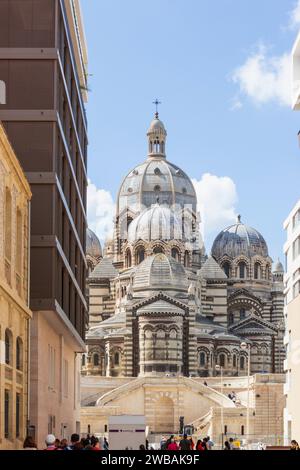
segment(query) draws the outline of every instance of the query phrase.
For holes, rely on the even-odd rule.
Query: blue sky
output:
[[[160,115],[168,131],[167,154],[169,160],[179,165],[199,183],[198,194],[202,196],[209,228],[205,233],[207,248],[218,231],[228,225],[237,213],[241,213],[243,221],[258,229],[266,237],[273,260],[281,256],[285,235],[282,229],[282,222],[299,197],[300,153],[297,136],[300,125],[300,116],[288,106],[288,59],[300,22],[300,2],[291,0],[166,0],[81,0],[89,52],[89,86],[91,90],[87,109],[89,124],[89,176],[95,187],[90,199],[89,216],[91,226],[101,236],[109,228],[111,197],[115,199],[121,180],[131,168],[145,159],[147,147],[145,134],[154,112],[153,100],[157,97],[161,100]],[[215,176],[202,179],[206,172]]]

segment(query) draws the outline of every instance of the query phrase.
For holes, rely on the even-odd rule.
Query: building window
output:
[[[67,399],[68,396],[69,380],[68,362],[67,360],[64,360],[64,395]]]
[[[185,267],[189,267],[190,263],[190,258],[189,253],[190,252],[186,251],[184,257],[184,265]]]
[[[7,259],[7,260],[11,260],[12,234],[12,199],[10,191],[7,187],[6,189],[5,204],[5,255]]]
[[[296,213],[293,217],[293,229],[296,229],[300,222],[300,209],[298,209],[298,211]]]
[[[127,268],[131,267],[132,263],[132,261],[131,252],[129,248],[126,252],[125,260],[125,264]]]
[[[294,260],[299,256],[300,252],[300,237],[298,237],[293,243],[293,260]]]
[[[97,367],[98,365],[99,367],[99,356],[96,352],[93,356],[93,365]]]
[[[5,362],[7,365],[11,365],[12,343],[12,334],[10,330],[6,329],[5,334]]]
[[[16,395],[16,438],[19,438],[20,436],[20,422],[21,400],[21,396],[18,392]]]
[[[86,364],[86,357],[84,353],[82,356],[82,366],[83,368]]]
[[[154,255],[155,254],[163,253],[164,252],[162,247],[160,246],[156,246],[153,251]]]
[[[16,347],[16,367],[18,370],[22,370],[23,369],[22,365],[23,359],[23,345],[22,341],[20,337],[17,338]]]
[[[243,279],[246,278],[247,268],[246,263],[244,262],[240,262],[238,266],[239,276],[239,278]]]
[[[241,435],[244,436],[244,425],[242,425],[241,428]]]
[[[119,366],[120,362],[120,359],[119,354],[117,351],[114,356],[114,364],[115,366]]]
[[[230,277],[230,264],[229,262],[225,262],[222,267],[227,277]]]
[[[234,322],[234,315],[233,313],[229,313],[228,320],[229,325],[232,325]]]
[[[139,264],[143,262],[145,258],[145,252],[144,248],[141,247],[137,249],[136,256],[136,263]]]
[[[261,279],[261,267],[260,263],[255,263],[254,268],[254,278],[257,279]]]
[[[237,364],[237,358],[235,354],[233,356],[233,367],[236,368]]]
[[[55,378],[56,379],[55,375],[56,373],[56,352],[54,348],[52,346],[48,345],[48,364],[49,370],[48,368],[49,380],[49,389],[54,390],[55,388],[56,382]]]
[[[240,369],[243,370],[245,369],[245,358],[243,355],[240,359]]]
[[[19,275],[23,274],[22,273],[22,215],[20,210],[18,208],[17,213],[17,223],[16,244],[16,269]]]
[[[243,307],[241,310],[240,308],[240,320],[242,320],[246,318],[246,311]]]
[[[177,261],[180,261],[180,256],[179,252],[177,248],[172,248],[171,254],[173,258]]]
[[[219,364],[221,367],[225,367],[225,354],[220,354],[219,357]]]
[[[201,352],[200,355],[200,366],[202,366],[202,367],[206,365],[206,356],[204,352]]]
[[[5,390],[4,399],[5,400],[4,407],[4,434],[6,439],[9,438],[10,434],[10,392],[7,390]]]

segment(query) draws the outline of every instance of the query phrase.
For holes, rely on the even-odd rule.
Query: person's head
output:
[[[224,443],[225,447],[225,448],[230,449],[230,445],[228,441],[225,441],[225,445]]]
[[[207,436],[207,441],[211,440],[210,439],[210,436]]]
[[[24,441],[23,446],[24,450],[26,448],[31,448],[36,449],[37,447],[37,446],[32,436],[27,436]]]
[[[230,443],[233,443],[233,439],[232,436],[229,440]]]
[[[205,443],[209,442],[208,441],[208,438],[204,438],[203,441]]]
[[[54,446],[56,441],[56,439],[54,435],[52,434],[48,434],[45,439],[45,442],[47,446]]]
[[[68,443],[67,438],[66,440],[65,438],[61,440],[60,447],[64,449],[68,446]]]
[[[78,434],[76,433],[75,433],[71,435],[71,443],[74,444],[80,442],[80,438]]]
[[[55,445],[56,447],[60,447],[61,443],[61,442],[57,437],[55,440]]]
[[[174,439],[174,435],[171,435],[170,438],[171,440]]]
[[[145,447],[146,446],[142,444],[139,446],[139,450],[146,450]]]
[[[81,442],[76,442],[75,444],[74,442],[73,449],[75,451],[83,450],[84,447],[83,446]]]
[[[184,439],[187,439],[187,434],[184,434],[183,438],[184,436]]]
[[[298,447],[298,442],[296,440],[292,440],[291,442],[291,446],[294,447]]]
[[[87,439],[83,439],[82,442],[83,447],[85,448],[90,445],[90,440],[86,438]]]

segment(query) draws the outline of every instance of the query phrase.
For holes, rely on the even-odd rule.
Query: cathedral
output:
[[[200,215],[197,211],[197,198],[193,184],[185,172],[166,158],[166,130],[157,112],[147,132],[148,152],[147,159],[130,171],[121,184],[117,199],[113,239],[107,240],[103,250],[95,234],[89,230],[87,234],[87,261],[89,268],[87,287],[89,302],[89,329],[87,333],[87,354],[83,357],[82,374],[86,376],[129,377],[215,377],[221,366],[224,376],[238,377],[247,375],[249,350],[251,374],[282,372],[285,355],[283,344],[284,327],[283,320],[283,266],[278,260],[273,270],[266,240],[257,230],[245,224],[239,215],[235,224],[223,229],[213,243],[211,254],[207,256],[200,232]]]

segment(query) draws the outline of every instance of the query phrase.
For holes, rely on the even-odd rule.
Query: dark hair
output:
[[[37,446],[32,436],[26,436],[26,437],[24,441],[23,446],[24,450],[26,448],[37,448]]]
[[[224,445],[225,449],[230,450],[231,450],[230,445],[228,441],[225,441]]]
[[[183,438],[184,437],[185,440],[187,438],[187,434],[184,434]]]
[[[142,444],[139,446],[139,450],[146,450],[145,447],[146,446]]]
[[[80,441],[80,438],[78,434],[76,433],[75,433],[71,435],[71,441],[72,443],[76,443]]]

